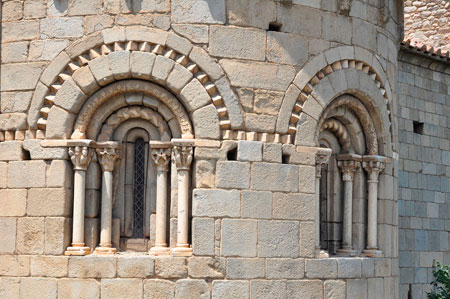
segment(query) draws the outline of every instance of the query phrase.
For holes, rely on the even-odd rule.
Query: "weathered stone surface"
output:
[[[299,36],[292,34],[277,32],[268,32],[267,39],[267,60],[271,62],[286,64],[297,65],[303,65],[307,61],[308,45],[308,40]]]
[[[315,196],[306,194],[294,194],[274,193],[273,198],[273,218],[278,219],[303,220],[314,220]]]
[[[344,258],[339,258],[341,259],[337,259],[338,267],[338,277],[341,278],[360,278],[361,276],[361,261],[360,259]]]
[[[187,270],[186,259],[182,258],[164,257],[158,258],[157,257],[155,261],[155,272],[158,277],[163,278],[182,278],[187,276]]]
[[[214,255],[215,241],[214,232],[215,234],[214,219],[212,218],[194,218],[192,221],[192,241],[193,253],[198,256],[201,255]]]
[[[244,218],[263,218],[270,219],[272,216],[272,193],[263,191],[259,192],[260,191],[242,191],[241,196],[241,216]]]
[[[69,216],[72,211],[72,190],[68,189],[60,188],[33,188],[28,190],[27,209],[27,214],[30,216]]]
[[[31,276],[52,277],[66,277],[68,273],[68,257],[60,256],[32,256],[30,262]]]
[[[286,32],[295,33],[303,36],[314,37],[320,37],[321,33],[321,12],[314,8],[305,7],[305,6],[294,5],[292,6],[280,6],[280,9],[277,10],[277,21],[283,25],[283,31]],[[300,22],[297,20],[303,20]]]
[[[235,190],[229,191],[219,190],[209,189],[211,190],[203,189],[195,189],[193,194],[193,198],[192,211],[193,216],[220,217],[240,217],[240,195],[239,191]]]
[[[306,273],[307,278],[336,278],[338,274],[337,263],[335,259],[307,259],[305,267]]]
[[[267,259],[266,262],[267,264],[266,269],[267,273],[266,275],[268,279],[299,279],[304,277],[304,269],[305,263],[304,259],[298,259],[276,258],[271,259]]]
[[[192,117],[196,138],[215,139],[219,139],[221,133],[220,129],[218,116],[217,111],[214,105],[210,104],[197,110],[192,113]]]
[[[40,298],[57,299],[57,279],[51,278],[43,278],[25,277],[21,278],[20,289],[20,293],[23,298]]]
[[[326,40],[339,42],[345,44],[350,44],[351,42],[352,35],[348,34],[352,29],[352,24],[349,18],[344,17],[346,16],[331,14],[323,14],[322,24],[323,36]]]
[[[126,298],[135,299],[133,298],[139,299],[143,297],[143,283],[141,279],[121,278],[122,279],[115,278],[117,279],[102,279],[101,288],[101,298]]]
[[[367,298],[366,293],[367,295],[367,280],[363,279],[353,279],[351,280],[347,280],[347,289],[346,287],[347,293],[347,298],[356,298],[361,297],[359,298],[365,299]]]
[[[71,239],[71,234],[72,230],[71,219],[63,217],[45,217],[45,242],[44,253],[52,255],[62,255],[67,247],[69,246]]]
[[[23,142],[19,141],[7,141],[9,142],[4,142],[0,143],[0,161],[6,161],[23,160],[25,156],[22,148]],[[6,176],[2,178],[5,180],[5,188],[6,186],[6,181],[8,177]],[[4,164],[5,172],[5,176],[6,174],[7,164]]]
[[[264,259],[252,258],[230,258],[227,262],[227,278],[234,279],[246,279],[263,278],[265,274],[265,266]]]
[[[99,13],[102,6],[102,1],[100,0],[92,0],[94,1],[89,0],[89,1],[73,1],[69,7],[68,14],[72,16],[79,15],[86,15],[95,14]]]
[[[243,87],[259,88],[284,91],[287,89],[289,84],[295,76],[295,70],[292,66],[274,64],[259,62],[255,63],[243,62],[232,60],[223,59],[221,63],[230,80],[232,86]]]
[[[153,279],[151,280],[144,280],[144,298],[147,299],[157,299],[162,298],[173,299],[175,295],[175,285],[173,282],[165,280]]]
[[[259,163],[257,162],[252,165],[251,173],[252,177],[251,184],[251,189],[258,190],[293,192],[298,192],[298,167],[293,165],[285,165],[266,163]]]
[[[189,259],[188,268],[189,276],[195,278],[204,278],[208,279],[213,278],[223,278],[225,275],[225,259],[212,258],[206,257],[193,257]]]
[[[298,299],[323,299],[323,285],[322,281],[318,280],[301,280],[297,281],[293,280],[287,282],[287,298]],[[350,298],[359,298],[357,297],[347,297]]]
[[[379,259],[375,260],[375,276],[379,277],[382,276],[390,276],[391,274],[392,265],[391,263],[391,259],[385,258],[387,259]]]
[[[172,24],[172,29],[177,33],[185,37],[191,41],[195,43],[208,43],[209,39],[209,27],[206,25],[184,24]]]
[[[246,128],[251,131],[258,132],[272,133],[275,131],[276,117],[271,115],[247,113],[246,116],[245,125],[246,123]]]
[[[39,21],[32,20],[28,21],[6,22],[2,25],[1,32],[2,38],[2,42],[6,42],[24,40],[31,40],[36,39],[39,35]]]
[[[110,68],[115,79],[118,80],[122,79],[127,78],[130,76],[130,52],[128,51],[116,51],[109,54],[108,55],[109,62]],[[95,77],[95,72],[94,75]]]
[[[71,257],[69,260],[69,277],[86,278],[110,278],[115,277],[116,273],[116,257],[112,257],[100,256],[88,255],[90,256],[76,257]]]
[[[188,112],[192,112],[210,103],[211,103],[211,99],[205,88],[203,86],[197,79],[193,79],[182,89],[179,95]]]
[[[179,299],[193,297],[191,298],[207,299],[211,298],[208,284],[203,280],[184,279],[176,281],[176,296],[175,298]]]
[[[82,279],[66,278],[58,280],[58,294],[59,298],[76,299],[85,299],[100,298],[100,283],[93,279]]]
[[[300,178],[299,187],[299,192],[303,193],[307,193],[314,194],[315,192],[315,167],[311,166],[299,166],[299,180]]]
[[[216,182],[216,186],[219,188],[224,188],[237,189],[235,188],[243,189],[249,187],[250,179],[249,173],[250,171],[250,165],[248,162],[228,161],[220,161],[217,163]]]
[[[145,278],[153,276],[154,272],[154,259],[150,257],[146,256],[124,256],[118,258],[117,263],[117,273],[119,277],[136,278]]]
[[[210,35],[209,52],[214,56],[233,58],[239,58],[264,61],[265,57],[265,47],[266,39],[265,32],[261,30],[241,28],[237,27],[211,26],[210,29]]]
[[[0,297],[3,298],[19,298],[20,294],[20,278],[12,277],[1,277],[0,280]]]
[[[24,216],[26,212],[26,205],[27,191],[24,189],[5,189],[0,191],[0,201],[2,208],[0,211],[0,216]]]
[[[50,124],[54,124],[46,128],[46,137],[49,139],[66,139],[70,137],[71,132],[69,128],[72,128],[73,124],[75,121],[75,115],[55,105],[49,111],[47,122]]]
[[[30,139],[23,142],[23,148],[28,151],[32,160],[40,160],[61,159],[68,159],[68,155],[67,148],[63,147],[42,147],[40,144],[42,140]],[[53,161],[59,161],[55,160]]]
[[[73,181],[73,172],[71,162],[64,160],[53,160],[47,170],[47,187],[60,187],[71,188]]]
[[[15,162],[10,162],[8,165],[8,188],[20,188],[41,187],[45,187],[45,181],[46,163],[43,161],[19,161]]]
[[[152,53],[134,51],[131,53],[130,60],[131,72],[133,77],[137,78],[150,80],[153,67],[156,57],[156,55]]]
[[[223,76],[224,72],[223,71],[219,66],[209,55],[206,51],[199,47],[194,47],[189,55],[189,58],[200,67],[200,69],[207,73],[210,78],[214,80],[216,80]]]
[[[300,229],[300,256],[305,257],[314,257],[315,249],[314,242],[315,238],[314,229],[314,223],[312,222],[301,222]]]
[[[0,217],[0,253],[5,253],[10,254],[14,253],[16,246],[16,220],[18,219],[11,217]],[[2,209],[5,209],[3,205],[2,204]],[[0,293],[1,295],[1,290]]]
[[[7,187],[7,178],[8,164],[5,162],[0,162],[0,189],[3,189]]]
[[[345,282],[344,281],[336,280],[326,280],[324,283],[324,298],[335,299],[345,298],[346,294]]]
[[[191,72],[181,65],[177,63],[176,62],[167,79],[167,86],[176,93],[180,92],[185,85],[192,79],[193,75]]]
[[[30,105],[33,93],[31,92],[4,92],[0,95],[2,96],[2,101],[0,104],[0,111],[3,113],[26,112]]]
[[[299,253],[299,226],[298,222],[288,221],[258,221],[258,256],[263,257],[298,257]]]
[[[195,184],[197,188],[214,188],[215,186],[215,173],[216,165],[215,161],[211,160],[197,160],[195,163]]]
[[[88,65],[89,65],[90,69],[98,83],[103,86],[110,83],[114,80],[114,77],[112,71],[111,72],[109,61],[107,56],[101,56],[89,61]],[[144,63],[141,65],[145,65]],[[151,68],[149,68],[150,70],[151,72]]]
[[[34,61],[50,61],[54,59],[57,55],[69,45],[69,40],[45,40],[43,41],[34,41],[30,43],[29,56],[29,60]]]
[[[276,3],[272,1],[268,0],[257,0],[253,1],[237,0],[227,1],[227,10],[228,22],[234,25],[246,27],[255,27],[267,30],[269,26],[269,24],[276,21]]]
[[[257,113],[261,113],[273,115],[278,115],[281,104],[283,100],[284,93],[282,92],[262,90],[258,90],[255,92],[254,107],[254,111]]]
[[[265,298],[282,299],[286,298],[286,282],[282,281],[272,280],[274,281],[266,280],[255,280],[251,282],[251,290],[252,298]]]
[[[0,275],[5,276],[28,276],[30,272],[30,256],[10,255],[0,255]]]
[[[100,88],[88,66],[85,66],[75,71],[72,76],[73,80],[75,81],[85,94],[89,95],[91,94]]]
[[[17,90],[21,90],[34,89],[37,83],[39,77],[44,67],[44,64],[40,62],[36,62],[32,63],[8,64],[2,65],[1,82],[1,91]],[[27,75],[25,78],[23,75],[25,72]]]
[[[28,42],[13,42],[15,43],[10,43],[4,44],[1,51],[2,55],[1,59],[2,63],[7,63],[22,62],[26,61],[26,60],[28,56]]]
[[[177,23],[198,23],[221,24],[225,23],[225,1],[223,0],[216,1],[206,0],[197,1],[193,0],[175,0],[171,2],[171,16],[172,22]]]
[[[213,281],[212,288],[213,286],[212,293],[212,299],[225,299],[229,298],[244,299],[248,299],[250,295],[249,290],[249,281],[232,281],[226,280],[228,281],[215,280],[217,281]]]
[[[224,219],[222,222],[222,242],[221,251],[223,256],[253,257],[256,256],[257,250],[256,246],[257,242],[257,221],[253,220],[238,220]]]
[[[82,18],[78,17],[71,17],[69,18],[51,18],[43,19],[40,26],[41,36],[42,39],[55,38],[64,38],[81,37],[83,34],[83,23]]]
[[[249,141],[242,140],[238,141],[238,146],[237,159],[240,161],[262,161],[262,149],[263,143],[258,141]]]
[[[19,218],[17,221],[17,240],[16,249],[19,254],[42,254],[44,251],[44,217],[27,217],[25,218]]]

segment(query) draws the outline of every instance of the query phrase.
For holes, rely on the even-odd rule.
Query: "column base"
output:
[[[170,248],[168,247],[159,246],[155,246],[151,248],[149,252],[149,255],[157,256],[164,255],[169,255],[170,253]]]
[[[316,248],[315,253],[315,257],[318,258],[327,258],[329,257],[329,253],[325,250],[318,248]]]
[[[363,256],[367,257],[371,257],[375,258],[384,257],[384,255],[382,251],[377,249],[365,249],[367,250],[363,250]]]
[[[191,248],[184,245],[182,246],[178,246],[174,248],[171,249],[171,255],[174,257],[185,257],[192,256],[193,251],[192,248]]]
[[[348,256],[353,257],[357,255],[357,251],[350,247],[351,248],[342,248],[337,250],[337,256]]]
[[[68,247],[64,253],[64,255],[69,256],[83,256],[91,254],[91,250],[90,247],[82,246],[70,246],[72,247]]]
[[[117,249],[112,247],[98,247],[94,250],[94,254],[99,255],[106,255],[115,254],[117,251]]]

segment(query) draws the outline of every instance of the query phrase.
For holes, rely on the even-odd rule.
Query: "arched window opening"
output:
[[[133,190],[134,190],[133,199],[134,217],[133,222],[133,237],[144,238],[145,216],[145,208],[146,186],[146,179],[147,167],[146,163],[147,157],[146,152],[146,144],[144,140],[140,138],[136,140],[135,144],[134,161],[134,183]]]

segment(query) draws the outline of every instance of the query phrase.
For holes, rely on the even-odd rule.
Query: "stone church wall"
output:
[[[401,51],[399,61],[399,139],[400,143],[399,184],[399,251],[400,282],[402,298],[407,298],[409,291],[413,298],[422,298],[423,294],[430,289],[429,283],[432,279],[432,272],[435,262],[450,264],[449,247],[449,212],[450,188],[449,184],[450,170],[449,118],[450,112],[450,69],[447,63],[440,62],[409,52]]]
[[[295,0],[291,1],[200,0],[27,0],[2,2],[0,137],[0,298],[375,298],[399,298],[397,190],[398,159],[397,120],[397,55],[402,9],[401,1]],[[120,253],[111,255],[63,256],[73,239],[74,168],[67,147],[73,134],[86,138],[87,133],[78,131],[78,121],[93,104],[88,102],[118,81],[132,89],[145,80],[153,82],[170,92],[186,109],[166,110],[149,102],[146,107],[156,109],[171,125],[177,111],[191,120],[195,135],[191,174],[189,236],[193,257],[153,257],[143,253]],[[377,155],[384,166],[369,183],[378,185],[378,216],[375,220],[375,257],[363,257],[367,232],[367,176],[362,166],[356,170],[354,210],[350,225],[358,257],[316,258],[315,237],[315,206],[317,173],[318,137],[323,115],[336,100],[374,118],[373,124],[365,121],[352,132],[352,140],[364,149],[355,163],[360,167]],[[85,243],[96,249],[99,233],[99,201],[96,208],[86,204]],[[170,207],[169,244],[174,248],[177,240],[177,205]],[[87,193],[99,195],[99,177],[86,182]],[[154,69],[142,67],[144,58]],[[135,102],[127,98],[123,106]]]

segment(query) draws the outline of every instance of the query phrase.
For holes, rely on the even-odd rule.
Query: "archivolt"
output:
[[[344,153],[348,153],[350,149],[351,145],[350,139],[347,130],[343,124],[337,120],[335,119],[327,119],[322,126],[320,131],[328,130],[334,133],[339,140],[340,143],[342,147],[342,149]]]

